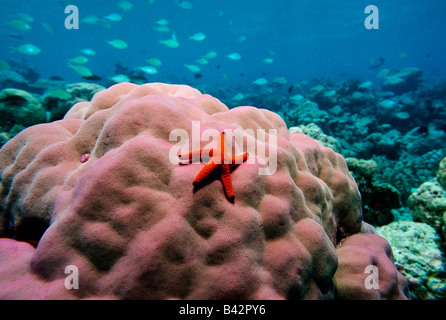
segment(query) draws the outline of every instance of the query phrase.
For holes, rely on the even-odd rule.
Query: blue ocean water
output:
[[[119,6],[120,0],[70,1],[24,1],[2,0],[0,42],[0,60],[22,60],[42,77],[58,76],[68,81],[79,81],[84,79],[66,64],[68,60],[82,54],[79,50],[89,48],[96,52],[85,65],[97,76],[104,78],[115,76],[117,62],[130,69],[147,65],[146,59],[157,58],[163,63],[156,75],[146,75],[147,81],[167,81],[187,83],[203,83],[207,85],[228,85],[249,84],[260,76],[270,81],[275,77],[285,77],[289,83],[318,77],[339,80],[355,77],[374,82],[379,69],[369,69],[371,62],[385,59],[384,67],[391,69],[417,67],[423,69],[425,79],[445,80],[446,66],[444,57],[446,50],[444,14],[446,3],[440,0],[425,2],[417,0],[404,1],[400,0],[358,1],[256,0],[239,1],[231,0],[193,0],[189,1],[171,0],[130,0],[131,9],[125,10]],[[365,29],[364,22],[368,14],[364,13],[365,6],[373,4],[379,9],[379,29]],[[79,29],[66,30],[64,23],[68,15],[64,11],[67,5],[75,5],[79,10]],[[5,22],[20,20],[16,15],[27,13],[33,19],[30,30],[18,30]],[[24,44],[33,44],[42,50],[39,54],[31,55],[14,52],[10,49]],[[219,54],[206,65],[201,65],[194,62],[210,51],[214,51]],[[180,44],[179,48],[169,48],[158,41],[171,38],[174,32]],[[129,46],[125,49],[116,49],[106,42],[114,39],[124,40]],[[168,21],[169,32],[156,31],[160,18]],[[200,67],[200,79],[183,65],[191,63]],[[203,41],[193,41],[188,38],[199,31],[207,36]],[[116,13],[123,18],[119,21],[111,21],[104,16]],[[241,60],[231,60],[226,56],[237,51],[241,56]],[[88,24],[84,19],[91,16],[99,18],[99,22]],[[271,63],[264,63],[264,58],[272,59]]]

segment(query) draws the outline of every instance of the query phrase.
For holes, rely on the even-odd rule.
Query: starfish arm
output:
[[[221,180],[223,184],[224,190],[227,197],[231,202],[233,202],[235,198],[233,190],[232,182],[231,180],[229,166],[228,164],[222,164],[222,171]]]
[[[244,153],[244,154],[234,157],[231,158],[231,161],[229,165],[231,167],[241,164],[245,161],[246,161],[248,157],[248,153]]]
[[[200,150],[196,150],[185,154],[180,154],[179,157],[180,160],[188,160],[189,162],[189,163],[194,161],[198,161],[200,159],[201,149]]]
[[[220,165],[215,163],[211,161],[206,164],[200,171],[195,178],[193,182],[194,187],[195,186],[199,184],[204,180],[216,170],[218,169]]]
[[[221,158],[220,163],[224,163],[224,158],[226,154],[225,137],[225,132],[222,132],[220,135],[217,147],[216,153],[218,156],[219,154]]]
[[[246,161],[249,155],[247,153],[234,157],[228,157],[225,142],[225,132],[221,132],[216,149],[211,149],[207,148],[193,151],[185,154],[179,155],[179,159],[184,161],[195,162],[200,160],[207,163],[199,172],[196,176],[193,182],[193,186],[197,186],[210,176],[216,171],[221,168],[221,179],[225,194],[229,201],[233,203],[235,198],[230,173],[230,167],[236,166]]]
[[[213,157],[214,153],[214,149],[210,148],[203,148],[205,149],[201,149],[201,161],[205,162],[209,162],[212,157]]]
[[[200,157],[202,161],[209,161],[209,157],[213,157],[213,149],[206,148],[208,149],[203,149],[197,150],[184,154],[179,155],[179,159],[182,160],[188,160],[190,164],[192,162],[196,162],[200,161]]]

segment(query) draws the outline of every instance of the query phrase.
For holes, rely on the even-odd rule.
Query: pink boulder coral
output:
[[[0,151],[2,234],[13,236],[15,230],[26,227],[32,217],[49,223],[36,248],[25,242],[8,239],[0,240],[0,298],[61,299],[87,298],[155,299],[237,299],[334,298],[333,276],[337,267],[336,244],[342,234],[353,234],[360,231],[362,219],[360,194],[342,156],[303,134],[289,132],[283,120],[276,113],[252,107],[239,107],[230,110],[218,100],[187,86],[157,83],[141,85],[121,83],[95,94],[91,101],[75,104],[62,120],[27,128],[4,146]],[[184,165],[173,163],[168,155],[177,142],[169,139],[174,129],[182,129],[191,135],[193,121],[200,122],[200,130],[215,129],[219,133],[226,129],[265,130],[267,139],[263,141],[256,135],[244,135],[243,142],[256,142],[270,151],[277,149],[277,167],[274,173],[267,175],[258,174],[265,161],[259,154],[249,154],[248,160],[230,173],[236,201],[232,204],[225,196],[218,175],[196,190],[191,183],[205,163]],[[79,277],[79,288],[66,289],[67,266],[76,266]],[[22,238],[17,240],[39,240]]]
[[[341,299],[370,300],[407,300],[410,296],[407,279],[395,268],[393,254],[389,243],[383,238],[376,234],[366,233],[368,234],[356,234],[341,241],[340,246],[337,250],[339,265],[334,277],[337,293],[337,298]]]

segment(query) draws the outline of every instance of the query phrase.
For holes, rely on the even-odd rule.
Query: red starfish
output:
[[[239,165],[247,159],[248,153],[243,154],[235,157],[228,157],[225,142],[225,132],[221,132],[219,139],[217,149],[201,149],[193,151],[183,155],[179,155],[180,160],[189,160],[189,163],[195,160],[201,159],[201,161],[208,163],[202,168],[193,181],[193,185],[197,187],[206,179],[220,168],[221,168],[221,179],[225,193],[230,202],[234,202],[235,197],[234,195],[232,183],[230,175],[230,168]]]

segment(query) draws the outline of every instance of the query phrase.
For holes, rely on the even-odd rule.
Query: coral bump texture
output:
[[[39,299],[281,299],[292,298],[329,299],[335,296],[333,277],[339,264],[335,246],[342,235],[359,233],[362,225],[361,199],[360,194],[342,156],[302,133],[290,133],[282,119],[276,114],[267,110],[245,106],[229,109],[217,99],[188,86],[153,83],[141,85],[121,83],[95,94],[90,102],[80,102],[73,106],[62,120],[27,128],[3,146],[0,152],[0,198],[2,226],[0,244],[0,298]],[[218,134],[230,129],[251,132],[243,137],[243,144],[252,144],[267,151],[274,147],[277,151],[277,169],[270,175],[259,175],[259,170],[265,163],[264,155],[250,152],[246,161],[231,172],[232,188],[222,188],[219,179],[210,179],[198,190],[194,190],[192,182],[206,163],[183,165],[169,161],[169,153],[177,141],[171,141],[170,134],[174,129],[181,129],[191,135],[193,121],[200,121],[201,130],[214,129]],[[67,272],[74,266],[79,272],[78,290],[67,288]],[[36,221],[46,222],[47,226],[39,236],[20,231],[32,229]],[[223,193],[232,189],[237,200],[231,203]],[[258,139],[257,130],[265,130],[266,140]],[[217,149],[213,146],[200,145],[199,149]],[[197,151],[189,142],[189,150]]]
[[[383,238],[376,234],[356,234],[349,237],[341,242],[337,251],[340,263],[337,271],[334,277],[336,283],[337,295],[337,299],[374,300],[407,300],[410,296],[408,282],[404,276],[395,268],[393,254],[389,243]],[[375,289],[369,288],[375,284]],[[368,270],[375,267],[375,271]],[[374,280],[369,279],[375,276]]]

